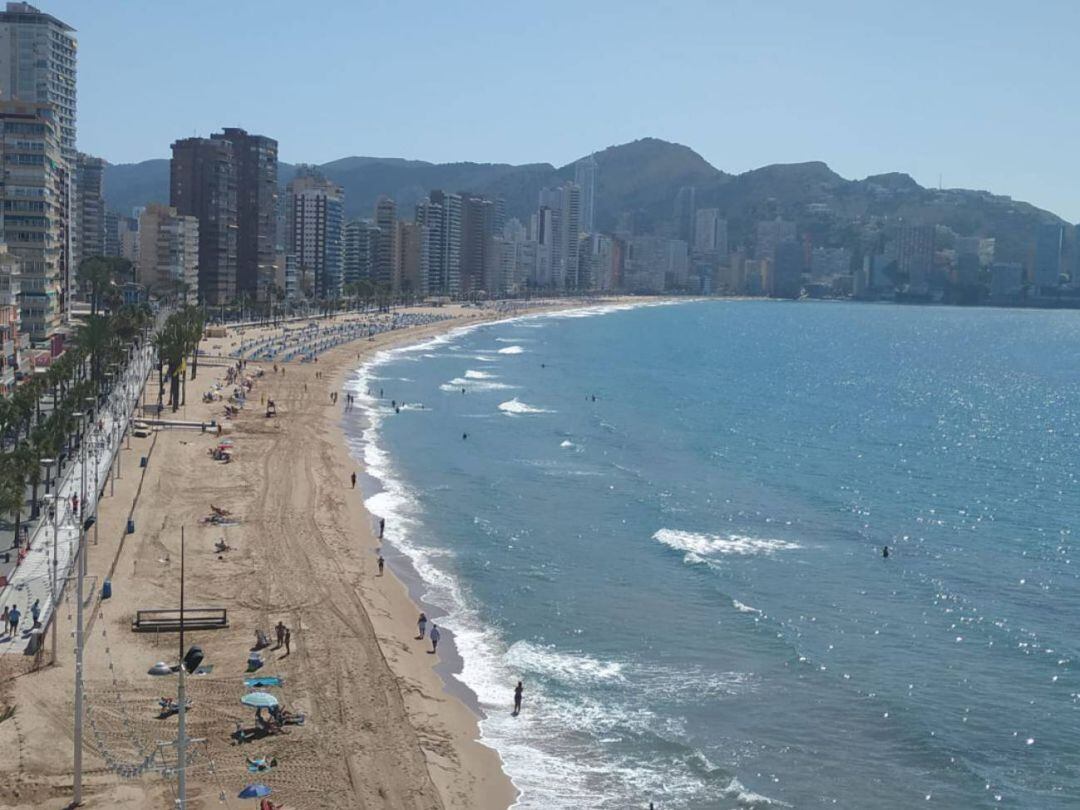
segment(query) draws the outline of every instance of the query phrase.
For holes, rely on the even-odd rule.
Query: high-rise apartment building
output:
[[[581,190],[581,230],[585,233],[595,233],[596,204],[599,167],[594,156],[590,155],[578,161],[575,165],[575,182]]]
[[[341,187],[329,180],[313,167],[300,167],[297,174],[287,187],[286,210],[287,253],[295,254],[302,287],[304,278],[312,278],[313,292],[316,298],[334,299],[342,294],[344,267],[344,193]]]
[[[756,260],[774,260],[776,248],[779,243],[789,240],[795,240],[797,235],[796,226],[794,222],[778,219],[767,221],[757,222],[756,234],[755,255]]]
[[[566,183],[556,189],[541,189],[539,204],[542,213],[546,208],[550,213],[546,215],[541,214],[540,244],[550,244],[550,285],[557,289],[576,289],[580,287],[578,276],[581,226],[581,189],[576,183]]]
[[[426,226],[415,222],[398,221],[398,240],[400,255],[400,272],[399,291],[406,295],[426,295],[425,285],[429,274],[429,242]]]
[[[195,217],[178,214],[175,208],[152,202],[140,213],[138,231],[139,247],[136,265],[136,282],[163,296],[174,296],[184,303],[195,304],[199,299],[198,281],[199,223]]]
[[[264,136],[252,135],[239,128],[226,128],[208,138],[190,138],[179,140],[172,145],[170,203],[182,216],[193,216],[199,221],[199,294],[202,300],[213,304],[229,302],[242,294],[254,300],[268,300],[275,276],[276,219],[278,204],[277,177],[277,141]]]
[[[725,258],[728,253],[728,242],[727,221],[721,217],[719,209],[714,208],[698,209],[695,216],[694,240],[693,246],[694,252],[714,254],[721,259]]]
[[[0,100],[44,103],[53,106],[57,138],[62,156],[70,168],[76,163],[76,110],[77,106],[76,69],[77,41],[72,27],[24,2],[7,2],[5,11],[0,12]]]
[[[781,298],[797,298],[802,290],[802,274],[804,267],[804,252],[802,244],[794,239],[785,239],[776,245],[772,264],[771,283],[769,291],[769,296]]]
[[[212,139],[224,140],[231,143],[236,177],[237,239],[236,282],[237,290],[259,301],[268,301],[274,281],[276,254],[276,217],[278,205],[278,142],[266,136],[248,134],[245,130],[237,128],[224,128],[223,132],[211,135]]]
[[[461,251],[461,294],[467,296],[484,290],[493,294],[498,291],[489,290],[489,281],[494,279],[491,241],[496,234],[496,214],[494,201],[472,194],[464,193],[460,195],[462,200]]]
[[[380,231],[371,219],[359,219],[346,222],[343,233],[344,245],[343,281],[345,285],[372,280],[374,276],[379,235]]]
[[[138,215],[134,216],[121,216],[117,218],[117,237],[116,242],[118,252],[106,255],[115,255],[127,259],[134,265],[138,263],[139,257],[139,222]]]
[[[935,225],[919,225],[917,226],[904,226],[899,229],[897,241],[897,266],[900,274],[907,277],[909,292],[923,294],[929,291],[929,282],[933,267],[935,247]]]
[[[385,196],[380,196],[376,202],[374,221],[379,230],[376,245],[376,257],[373,277],[375,282],[391,290],[397,290],[399,283],[399,260],[398,225],[396,204],[394,200]]]
[[[429,246],[428,255],[428,272],[427,295],[456,297],[461,290],[462,199],[460,195],[433,189],[426,199],[417,204],[415,222],[426,226]]]
[[[105,229],[104,172],[106,163],[103,159],[78,152],[76,158],[74,206],[75,221],[73,231],[73,256],[71,267],[77,272],[82,260],[89,257],[107,255],[105,251]]]
[[[1036,233],[1035,249],[1032,281],[1039,290],[1054,288],[1060,285],[1060,275],[1062,271],[1062,260],[1064,240],[1064,229],[1062,225],[1055,223],[1043,223],[1038,226]]]
[[[64,192],[67,176],[54,121],[55,108],[51,104],[4,101],[0,103],[0,163],[3,173],[0,189],[0,240],[6,243],[10,254],[20,262],[20,283],[21,327],[35,341],[45,341],[59,326],[64,304],[64,290],[62,274],[63,240],[65,231],[67,198]]]
[[[202,301],[211,304],[229,303],[238,296],[237,271],[238,241],[237,165],[232,142],[223,138],[207,138],[191,137],[172,143],[172,158],[170,166],[170,204],[180,215],[196,217],[199,224],[199,295]]]
[[[684,186],[679,188],[674,203],[674,216],[677,238],[691,245],[695,244],[695,231],[697,206],[696,187],[692,186]]]
[[[120,218],[119,213],[105,209],[103,216],[103,255],[115,257],[120,255],[120,245],[119,238]]]
[[[8,2],[4,11],[0,12],[0,101],[15,101],[48,106],[51,111],[50,117],[59,149],[59,188],[56,200],[59,253],[56,259],[56,317],[50,314],[47,318],[53,330],[60,325],[60,317],[66,310],[74,279],[73,257],[74,205],[73,177],[76,161],[76,110],[77,106],[76,69],[77,42],[73,27],[25,2]],[[22,325],[24,329],[35,328],[41,323],[33,318]],[[38,282],[30,281],[30,290],[34,289]]]

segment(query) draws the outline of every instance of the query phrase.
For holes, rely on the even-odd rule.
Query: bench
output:
[[[180,628],[181,609],[153,609],[149,610],[138,610],[132,623],[132,631],[137,632],[178,632]],[[228,628],[229,625],[226,608],[185,608],[183,612],[184,630],[212,630]]]

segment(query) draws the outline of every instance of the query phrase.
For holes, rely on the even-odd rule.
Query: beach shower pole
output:
[[[182,810],[186,807],[186,774],[187,758],[185,672],[184,659],[184,604],[185,550],[184,527],[181,526],[180,581],[179,661],[178,682],[178,735],[177,739],[178,807]]]

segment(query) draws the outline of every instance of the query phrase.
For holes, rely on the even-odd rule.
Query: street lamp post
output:
[[[46,495],[50,494],[51,472],[51,467],[55,460],[50,458],[43,459],[40,459],[40,463],[45,469],[45,489],[44,494]]]
[[[50,621],[52,625],[51,644],[51,663],[56,664],[57,641],[56,622],[57,598],[58,594],[57,585],[57,557],[58,545],[57,541],[58,527],[58,514],[60,505],[58,493],[51,493],[44,497],[50,501],[52,514],[51,518],[53,537],[52,555],[53,555],[50,583]]]

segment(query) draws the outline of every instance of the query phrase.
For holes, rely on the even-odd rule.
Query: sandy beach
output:
[[[251,807],[235,795],[250,781],[270,784],[275,801],[288,808],[507,808],[517,795],[495,752],[478,742],[477,716],[445,690],[428,642],[415,640],[417,608],[391,566],[379,577],[377,527],[363,505],[364,493],[350,486],[350,473],[363,471],[347,450],[341,424],[344,393],[334,405],[330,393],[340,392],[343,378],[374,352],[506,314],[449,306],[438,313],[454,317],[429,326],[393,331],[327,351],[314,363],[288,363],[282,376],[263,361],[247,404],[227,429],[236,451],[228,465],[208,456],[219,440],[209,431],[170,429],[132,440],[122,454],[120,479],[105,488],[95,544],[88,543],[90,608],[86,653],[85,799],[88,806],[129,808],[172,807],[175,783],[152,771],[122,780],[109,764],[173,761],[177,717],[158,719],[158,697],[175,694],[175,678],[152,678],[146,672],[156,661],[176,662],[177,633],[133,633],[134,611],[178,606],[181,528],[186,538],[186,599],[189,607],[226,608],[229,628],[188,633],[187,644],[200,644],[213,671],[188,678],[188,733],[196,739],[188,780],[189,807]],[[16,706],[14,717],[0,723],[0,807],[61,808],[71,800],[74,588],[59,611],[59,665],[28,673],[25,661],[0,660],[0,703]],[[284,677],[278,696],[287,707],[307,715],[305,725],[236,746],[230,738],[236,727],[254,728],[254,710],[241,705],[246,663],[258,629],[272,637],[279,620],[291,629],[290,653],[271,647],[258,674]],[[203,403],[202,394],[225,375],[228,362],[204,359],[187,387],[187,404],[171,417],[197,421],[223,418],[223,402]],[[239,340],[233,335],[203,341],[210,355],[227,354]],[[248,773],[247,757],[277,757],[278,766],[266,774]],[[207,525],[212,504],[232,513],[231,525]],[[263,397],[275,399],[278,417],[264,417]],[[99,600],[104,579],[112,582],[112,598]],[[156,375],[151,376],[147,397],[156,401]],[[213,545],[222,538],[232,549],[218,554]],[[249,328],[242,337],[249,340],[261,331]],[[124,531],[130,512],[135,532]]]

